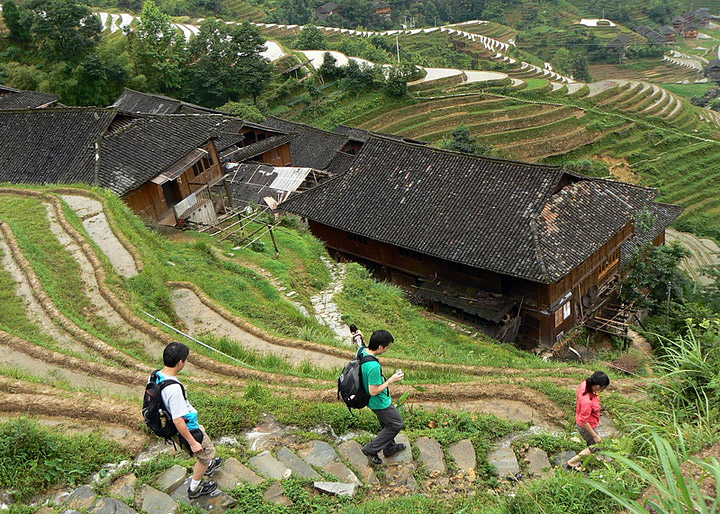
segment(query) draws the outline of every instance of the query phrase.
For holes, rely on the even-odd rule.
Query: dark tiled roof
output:
[[[283,209],[335,228],[458,263],[544,283],[557,281],[594,252],[631,219],[634,212],[655,196],[654,190],[617,182],[592,179],[565,173],[560,167],[539,165],[473,156],[373,137],[365,145],[348,172],[308,191],[291,198],[282,204]],[[554,195],[562,180],[570,182]]]
[[[29,109],[37,108],[54,104],[59,100],[59,95],[32,91],[27,91],[15,89],[4,86],[0,86],[0,110]]]
[[[121,111],[131,113],[162,114],[176,114],[180,109],[182,102],[179,100],[164,96],[140,92],[126,88],[112,106]]]
[[[332,174],[337,175],[347,172],[354,161],[355,156],[344,152],[337,152],[336,155],[327,167],[327,171],[331,172]]]
[[[221,157],[230,156],[232,161],[239,162],[245,161],[262,154],[272,149],[277,148],[292,141],[294,135],[284,134],[286,135],[276,135],[237,149],[230,147],[223,150]]]
[[[243,121],[233,117],[218,115],[143,115],[106,137],[102,143],[100,174],[102,185],[122,195],[139,187],[149,180],[157,176],[171,166],[211,139],[216,138],[218,150],[235,143],[243,137],[238,134]]]
[[[268,186],[277,178],[278,174],[274,171],[274,167],[269,165],[250,163],[242,163],[233,168],[230,172],[229,176],[234,199],[245,204],[255,203],[259,205],[263,203],[263,198],[267,196],[274,196],[276,192]]]
[[[675,35],[675,30],[671,27],[667,25],[665,25],[658,28],[658,32],[664,36],[669,35]]]
[[[321,170],[325,170],[335,156],[336,152],[341,150],[349,140],[347,136],[319,129],[303,123],[293,122],[270,116],[265,120],[264,125],[289,133],[298,135],[291,143],[292,166],[309,167]]]
[[[367,141],[371,135],[381,136],[382,137],[419,144],[427,144],[427,142],[410,138],[400,135],[369,131],[364,129],[342,125],[338,125],[335,130],[336,133],[347,136],[349,139],[363,143]]]
[[[85,108],[50,108],[15,111],[0,111],[0,182],[7,182],[37,184],[48,183],[80,183],[96,184],[95,169],[96,142],[100,141],[103,134],[115,116],[115,111],[111,109]]]
[[[652,230],[649,234],[638,233],[623,244],[621,251],[621,264],[626,265],[636,248],[642,244],[651,242],[659,236],[682,214],[683,208],[677,205],[654,202],[648,205],[648,209],[655,221]]]

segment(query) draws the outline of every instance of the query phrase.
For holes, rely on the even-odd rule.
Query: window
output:
[[[555,320],[555,325],[556,327],[562,324],[564,320],[570,317],[571,313],[571,305],[570,301],[566,301],[563,305],[556,310],[554,314]]]

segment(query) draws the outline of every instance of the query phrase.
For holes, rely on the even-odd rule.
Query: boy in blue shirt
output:
[[[183,391],[177,376],[184,367],[189,354],[189,348],[184,344],[177,342],[172,342],[165,349],[163,355],[164,367],[157,374],[157,383],[169,380],[177,383],[165,387],[161,394],[164,406],[172,418],[179,434],[178,438],[181,446],[198,459],[194,466],[193,475],[188,490],[188,497],[192,499],[214,492],[218,486],[216,482],[202,480],[203,476],[211,476],[222,462],[222,458],[215,458],[215,449],[211,440],[207,435],[204,428],[198,422],[198,414],[196,409],[191,405]]]
[[[398,410],[392,403],[388,387],[393,383],[403,379],[404,373],[399,369],[386,381],[382,374],[382,368],[380,362],[376,359],[363,364],[361,369],[363,380],[363,384],[370,398],[368,407],[376,414],[382,428],[381,432],[371,442],[364,446],[362,450],[372,464],[379,465],[383,462],[378,453],[382,450],[385,457],[389,457],[407,448],[403,443],[397,444],[394,439],[404,426],[404,422]],[[358,349],[358,357],[366,355],[376,357],[385,353],[394,339],[390,332],[386,330],[376,330],[372,335],[367,347]]]

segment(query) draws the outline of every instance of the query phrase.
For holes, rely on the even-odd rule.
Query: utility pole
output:
[[[400,60],[399,45],[399,40],[397,32],[396,35],[396,45],[397,61],[398,65],[400,64]]]

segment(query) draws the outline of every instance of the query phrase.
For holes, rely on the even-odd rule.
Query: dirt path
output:
[[[667,242],[679,241],[687,248],[691,251],[692,255],[682,261],[680,268],[685,271],[696,281],[701,284],[706,285],[713,281],[709,278],[701,273],[701,268],[704,266],[720,264],[720,248],[714,241],[704,238],[700,238],[691,233],[681,232],[671,228],[667,228],[666,232]]]
[[[188,327],[190,335],[196,336],[205,332],[209,332],[216,336],[221,337],[225,336],[239,343],[246,348],[264,353],[270,353],[278,355],[295,364],[309,362],[315,366],[325,368],[342,368],[347,363],[347,359],[308,350],[291,348],[270,343],[250,333],[231,323],[201,302],[195,293],[188,289],[180,288],[173,291],[172,296],[174,307],[178,316],[185,322]]]
[[[139,272],[132,256],[116,237],[112,230],[104,213],[102,203],[98,201],[84,196],[63,194],[61,198],[78,214],[83,221],[83,225],[90,236],[100,248],[108,257],[117,273],[128,278],[136,276]]]
[[[409,405],[417,405],[429,409],[437,409],[441,408],[458,411],[477,412],[491,414],[501,419],[506,419],[515,421],[528,422],[547,430],[552,431],[563,430],[563,427],[558,423],[546,419],[541,411],[521,401],[498,398],[488,398],[479,400],[442,402],[424,401],[413,402]]]
[[[118,443],[132,452],[137,453],[145,446],[147,442],[153,440],[149,436],[138,430],[132,430],[123,426],[86,420],[80,420],[66,417],[32,416],[31,419],[41,425],[58,430],[64,433],[79,434],[87,434],[95,432],[108,439]],[[14,413],[0,412],[0,422],[6,422],[17,418],[23,415]]]
[[[85,314],[102,318],[110,325],[116,329],[116,339],[134,340],[141,341],[147,354],[159,360],[165,346],[151,339],[148,335],[137,330],[127,323],[123,318],[103,296],[100,291],[93,265],[76,242],[63,228],[58,221],[55,211],[50,203],[46,203],[47,216],[50,223],[50,229],[60,242],[72,256],[81,268],[80,278],[84,285],[84,290],[94,307],[93,311]]]
[[[95,390],[102,394],[121,396],[141,397],[143,392],[139,387],[128,386],[101,379],[84,373],[76,372],[46,362],[16,351],[0,343],[0,364],[21,368],[29,373],[46,379],[46,383],[51,385],[58,380],[66,382],[74,387]]]
[[[30,320],[34,322],[44,333],[52,337],[57,344],[62,347],[80,354],[89,354],[89,348],[75,341],[64,332],[50,319],[34,297],[25,276],[12,258],[11,252],[0,233],[0,254],[2,254],[2,265],[10,274],[16,284],[15,294],[26,304],[26,312]]]
[[[342,315],[338,306],[334,300],[334,296],[343,290],[346,268],[343,263],[336,263],[331,261],[325,257],[320,257],[330,272],[332,280],[328,287],[318,294],[310,298],[315,314],[316,319],[333,330],[338,340],[349,343],[351,335],[348,326],[342,319]]]

